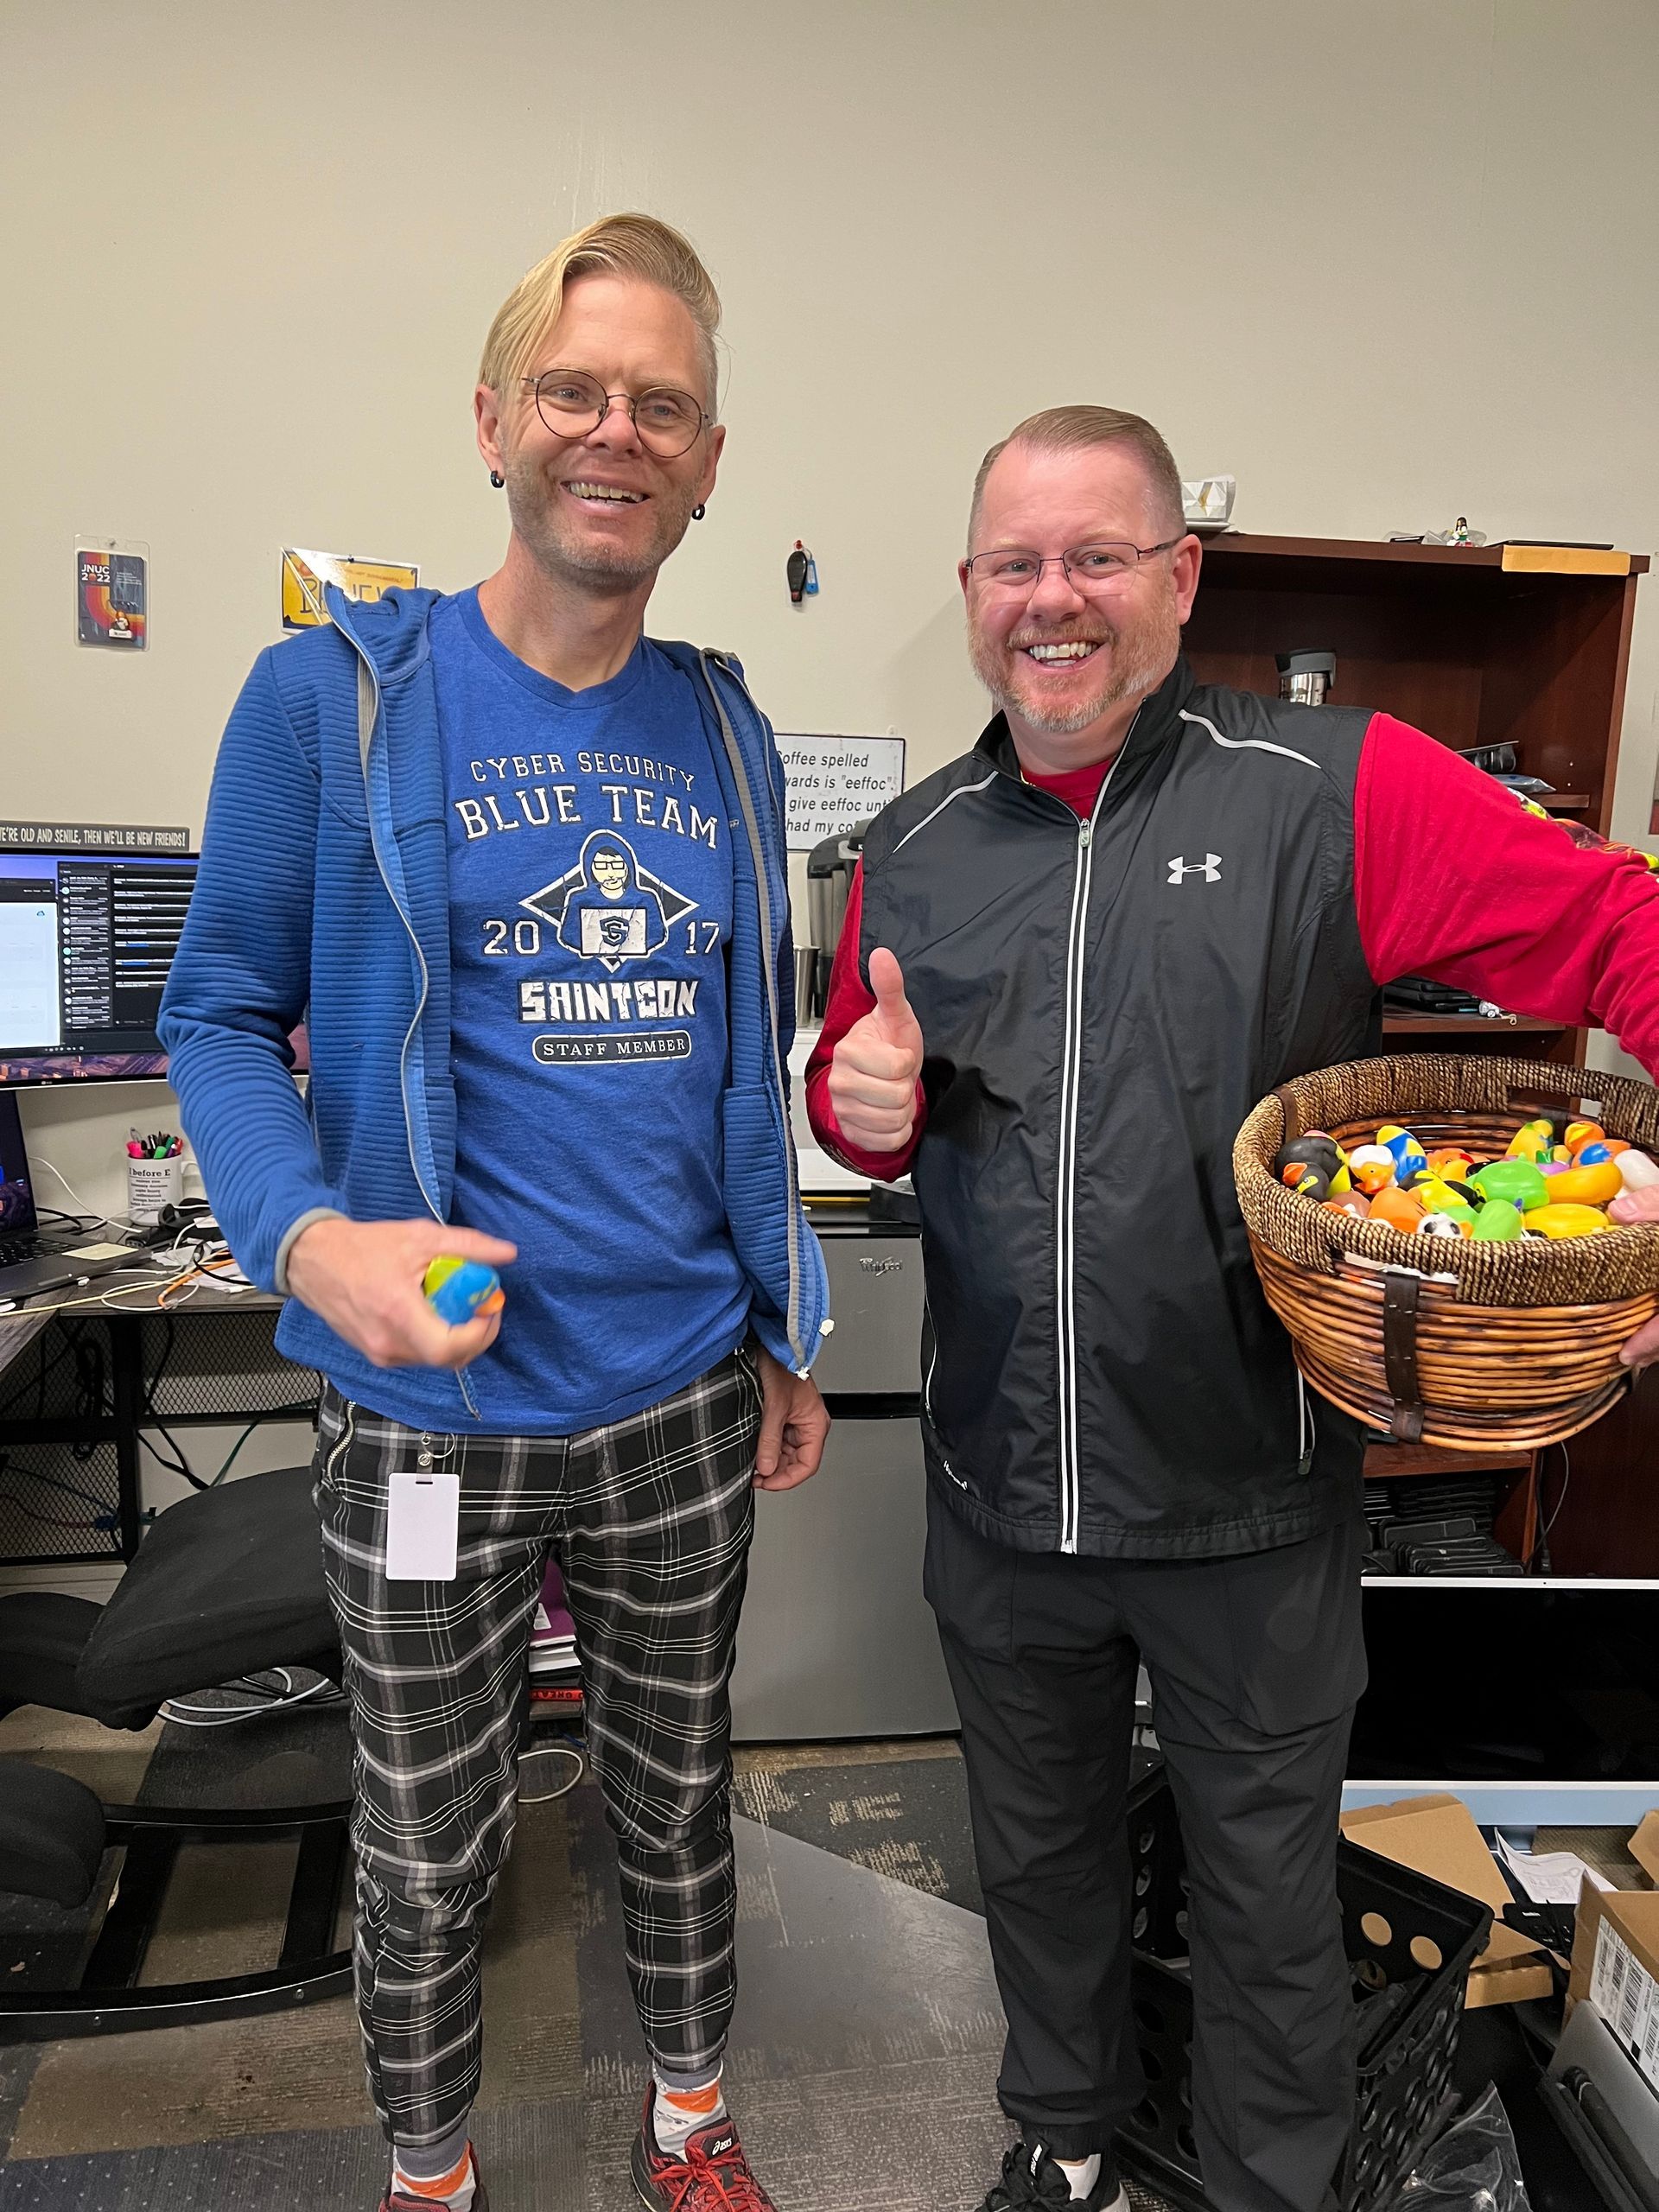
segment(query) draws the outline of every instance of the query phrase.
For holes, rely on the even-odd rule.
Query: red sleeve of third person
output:
[[[809,1122],[820,1145],[857,1174],[893,1182],[907,1173],[917,1153],[926,1117],[926,1101],[922,1084],[918,1081],[915,1123],[906,1147],[892,1153],[865,1153],[849,1145],[842,1134],[829,1093],[830,1071],[835,1046],[877,1003],[861,975],[858,955],[861,925],[862,861],[855,869],[840,938],[835,952],[823,1028],[807,1063],[806,1100]]]
[[[1361,939],[1369,969],[1379,985],[1413,974],[1457,987],[1514,1012],[1575,1026],[1603,1027],[1653,1075],[1659,1075],[1659,882],[1640,856],[1614,845],[1580,846],[1560,825],[1531,814],[1503,786],[1421,731],[1381,713],[1372,718],[1362,753],[1355,799],[1355,893]]]

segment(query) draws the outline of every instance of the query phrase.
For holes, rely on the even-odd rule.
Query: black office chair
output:
[[[0,2044],[167,2024],[281,2009],[334,1993],[351,1982],[350,1952],[332,1948],[337,1907],[349,1861],[349,1802],[246,1811],[103,1805],[82,1783],[21,1760],[0,1758],[0,1888],[79,1908],[91,1897],[106,1847],[124,1852],[118,1881],[76,1988],[0,1992]],[[49,1592],[22,1592],[0,1599],[0,1715],[26,1703],[90,1716],[113,1728],[143,1729],[167,1700],[274,1668],[306,1667],[338,1683],[342,1664],[326,1591],[308,1466],[259,1474],[195,1494],[158,1516],[107,1605]],[[270,1970],[166,1986],[135,1986],[179,1851],[185,1845],[296,1835],[299,1846],[280,1960]]]

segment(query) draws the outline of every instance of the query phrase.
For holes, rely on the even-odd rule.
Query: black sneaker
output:
[[[1069,2180],[1058,2161],[1039,2144],[1033,2147],[1019,2141],[1005,2155],[1001,2177],[982,2202],[978,2212],[1064,2212],[1075,2206],[1077,2212],[1129,2212],[1128,2197],[1121,2183],[1110,2150],[1103,2154],[1101,2170],[1095,2186],[1085,2199],[1073,2199]]]

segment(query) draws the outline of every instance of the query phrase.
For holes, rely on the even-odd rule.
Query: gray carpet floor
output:
[[[982,2196],[1010,2135],[993,2088],[1003,2031],[981,1917],[948,1897],[938,1867],[959,1783],[952,1746],[751,1755],[738,1798],[788,1819],[800,1803],[841,1852],[789,1833],[781,1820],[737,1819],[741,1997],[728,2063],[731,2101],[755,2166],[785,2212],[965,2212]],[[384,2183],[385,2150],[366,2105],[353,2007],[345,1998],[273,2017],[0,2050],[0,2205],[7,2212],[370,2212]],[[587,1782],[563,1799],[522,1808],[514,1849],[486,1939],[486,2051],[476,2133],[496,2212],[622,2212],[632,2201],[626,2162],[638,2119],[644,2065],[623,1963],[614,1860],[596,1791]],[[20,1747],[15,1715],[5,1742],[71,1769],[89,1758],[107,1797],[268,1804],[334,1796],[346,1786],[339,1713],[288,1714],[207,1738],[172,1729],[113,1748],[59,1722]],[[279,1942],[291,1853],[280,1843],[186,1853],[154,1942],[146,1980],[268,1964]],[[73,1954],[79,1933],[73,1916],[33,1933],[38,1951]],[[14,1922],[0,1936],[13,1963],[24,1954],[30,1931]],[[547,1761],[527,1771],[526,1796],[550,1786]],[[916,1812],[899,1812],[919,1775]],[[944,1853],[961,1878],[959,1840]]]
[[[741,2007],[727,2065],[729,2094],[756,2169],[788,2212],[928,2212],[977,2202],[1010,2135],[993,2093],[1002,2030],[981,1919],[962,1908],[772,1829],[739,1820]],[[6,2212],[254,2212],[291,2204],[311,2212],[367,2212],[384,2181],[379,2133],[365,2124],[348,2005],[319,2006],[305,2029],[323,2075],[344,2075],[339,2095],[308,2071],[272,2099],[264,2044],[287,2020],[47,2046],[23,2100],[0,2190]],[[503,1977],[541,1984],[543,2004],[492,2003],[487,2082],[476,2135],[498,2212],[617,2212],[630,2202],[626,2159],[638,2119],[641,2059],[623,1964],[613,1863],[594,1792],[584,1788],[521,1834],[514,1856],[538,1884],[561,1893],[567,1952],[521,1910],[499,1915],[489,1936],[493,1999]],[[308,2113],[308,2131],[245,2129],[245,2119],[275,2101]],[[39,2156],[46,2141],[74,2136],[87,2147]],[[562,1866],[546,1815],[558,1811],[564,1831]]]

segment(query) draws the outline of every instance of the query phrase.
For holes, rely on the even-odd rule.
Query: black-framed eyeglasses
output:
[[[557,367],[521,379],[522,389],[533,395],[539,417],[549,430],[561,438],[576,439],[590,435],[605,419],[613,404],[626,406],[642,444],[661,458],[672,458],[689,451],[710,416],[691,394],[671,387],[653,387],[639,393],[607,392],[599,378],[579,370]]]
[[[1059,556],[1044,557],[1027,549],[997,549],[974,555],[965,563],[969,575],[982,587],[1010,595],[1029,596],[1034,592],[1046,567],[1059,564],[1075,590],[1090,596],[1106,593],[1133,572],[1138,563],[1182,543],[1179,537],[1143,549],[1124,541],[1095,541],[1073,548]]]

